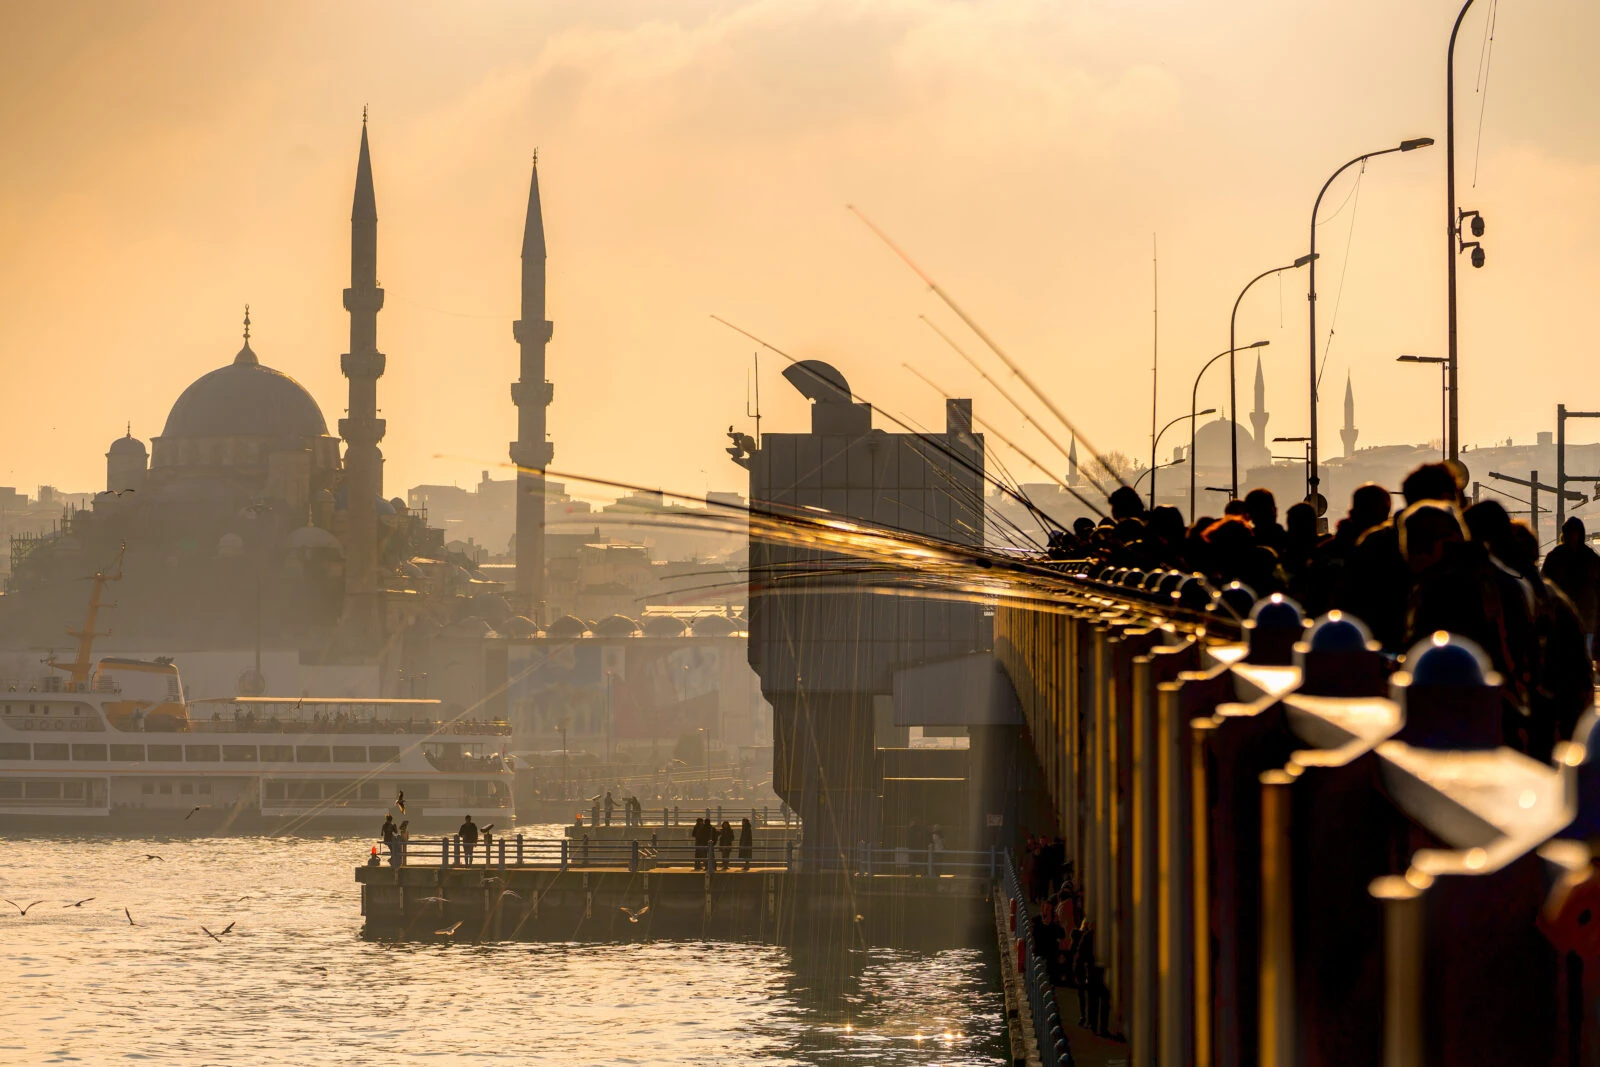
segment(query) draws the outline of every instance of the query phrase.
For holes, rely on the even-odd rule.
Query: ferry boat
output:
[[[69,633],[79,640],[74,662],[46,661],[54,673],[30,683],[11,683],[0,694],[0,830],[78,832],[112,828],[142,833],[207,834],[361,829],[376,833],[386,813],[418,830],[452,831],[467,813],[479,824],[508,830],[514,821],[513,779],[503,753],[511,730],[505,722],[443,717],[440,700],[240,697],[186,702],[178,665],[169,659],[91,658],[102,585],[121,575],[95,574],[86,624]]]

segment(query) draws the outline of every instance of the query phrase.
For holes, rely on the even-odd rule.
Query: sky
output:
[[[970,313],[1098,448],[1149,456],[1153,348],[1160,423],[1188,412],[1195,371],[1228,343],[1228,311],[1248,278],[1306,252],[1316,190],[1347,158],[1415,136],[1440,144],[1349,171],[1325,196],[1317,246],[1324,455],[1336,455],[1345,379],[1354,382],[1361,446],[1438,438],[1438,374],[1393,357],[1445,352],[1445,47],[1457,0],[1216,0],[614,2],[610,3],[64,3],[0,7],[0,359],[8,389],[0,433],[0,485],[99,488],[107,444],[125,428],[148,441],[185,385],[233,358],[247,301],[259,358],[307,386],[332,426],[343,412],[350,207],[362,106],[369,106],[379,225],[385,490],[509,476],[520,244],[531,156],[538,149],[548,243],[554,469],[691,493],[747,485],[723,451],[729,424],[746,431],[754,344],[711,319],[719,314],[796,357],[831,361],[861,397],[918,426],[942,422],[941,397],[902,367],[908,361],[1059,474],[1066,462],[918,319],[926,314],[976,355],[983,346],[845,206],[857,204]],[[1457,168],[1461,205],[1484,212],[1487,267],[1460,266],[1461,439],[1468,447],[1553,429],[1555,404],[1600,409],[1583,313],[1600,265],[1600,70],[1590,61],[1600,8],[1586,0],[1476,1],[1457,44]],[[1240,308],[1240,343],[1263,338],[1270,434],[1306,433],[1309,369],[1304,271],[1259,283]],[[779,376],[781,358],[765,352],[759,367],[764,431],[805,430],[807,405]],[[1198,406],[1226,406],[1226,375],[1212,370]],[[999,457],[1024,482],[1045,477],[994,442]],[[1248,410],[1254,358],[1241,360],[1241,411]],[[1574,440],[1596,440],[1600,427],[1574,424]]]

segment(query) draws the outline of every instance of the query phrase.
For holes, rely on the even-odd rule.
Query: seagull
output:
[[[501,890],[497,898],[497,903],[507,897],[517,900],[522,900],[523,898],[511,889],[507,888]]]
[[[188,813],[184,818],[186,820],[196,813],[203,809],[199,806],[194,806]]]
[[[403,789],[398,792],[395,804],[401,814],[405,814],[406,811],[404,793]]]
[[[437,936],[453,936],[456,931],[461,927],[463,921],[458,921],[447,928],[434,931]]]
[[[640,918],[650,910],[648,904],[646,906],[636,911],[631,910],[624,906],[618,908],[627,916],[630,923],[638,924]]]
[[[144,854],[143,859],[147,861],[159,861],[164,862],[163,857],[155,854]],[[134,857],[130,857],[130,859],[137,859],[140,857],[136,856]]]
[[[140,925],[133,920],[131,916],[131,912],[125,907],[124,912],[130,926],[135,926]]]
[[[81,908],[83,904],[85,904],[97,898],[85,898],[74,903],[62,906],[65,908]]]
[[[231,932],[236,924],[236,921],[232,921],[219,933],[222,935],[226,935]]]
[[[99,492],[95,495],[109,495],[120,496],[126,493],[134,493],[136,490],[129,488],[128,489],[118,490],[108,490]]]
[[[448,902],[447,898],[440,896],[431,896],[420,899],[419,903],[424,904],[436,904],[442,906]]]
[[[218,943],[221,944],[221,938],[202,925],[201,928],[204,933]]]
[[[37,900],[24,907],[11,900],[4,898],[0,898],[5,900],[5,902],[19,909],[19,914],[25,917],[29,909],[45,901],[41,900]]]

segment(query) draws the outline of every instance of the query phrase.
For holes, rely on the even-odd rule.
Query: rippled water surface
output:
[[[23,905],[44,897],[24,918],[8,905],[0,915],[0,1063],[335,1064],[489,1061],[578,1064],[994,1064],[1004,1056],[1003,1006],[990,954],[975,949],[922,954],[881,948],[854,953],[847,965],[819,965],[784,948],[755,944],[661,941],[623,945],[566,943],[388,944],[363,939],[353,869],[365,856],[364,839],[10,840],[0,843],[0,894]],[[200,929],[219,931],[234,922],[219,945]]]

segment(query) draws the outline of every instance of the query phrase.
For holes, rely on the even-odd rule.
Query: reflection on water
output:
[[[24,904],[46,897],[23,918],[8,906],[0,916],[0,974],[6,975],[6,1010],[0,1013],[0,1063],[317,1064],[448,1062],[459,1059],[562,1063],[709,1064],[752,1063],[994,1064],[1004,1055],[1003,1006],[988,953],[974,949],[929,953],[876,949],[842,954],[714,942],[398,944],[362,939],[353,871],[369,844],[359,839],[205,839],[201,840],[21,840],[0,845],[0,895]],[[219,945],[200,929],[219,931],[234,922]],[[63,906],[86,896],[96,898],[79,909]]]

